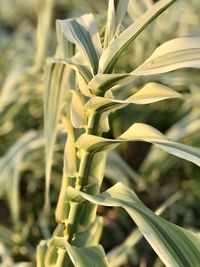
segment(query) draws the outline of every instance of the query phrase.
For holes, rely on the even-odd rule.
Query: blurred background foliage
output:
[[[43,96],[45,88],[43,82],[46,57],[53,55],[56,44],[55,27],[55,18],[63,19],[89,12],[95,13],[99,28],[102,33],[107,9],[107,1],[54,0],[30,1],[14,0],[0,0],[0,135],[1,139],[0,154],[0,267],[23,266],[34,266],[35,249],[40,239],[48,239],[52,230],[55,226],[54,211],[59,191],[62,171],[63,148],[66,137],[62,133],[62,125],[58,127],[59,133],[54,155],[54,163],[51,184],[51,198],[52,210],[47,221],[43,214],[44,194],[45,181],[44,176],[43,104]],[[136,142],[122,145],[117,153],[113,152],[109,153],[106,171],[106,178],[103,187],[106,188],[119,180],[131,186],[151,209],[155,210],[177,192],[180,194],[167,204],[167,208],[163,216],[175,223],[197,231],[200,227],[199,217],[200,185],[198,168],[192,164],[169,155],[144,143]],[[131,105],[111,115],[110,120],[112,130],[107,135],[116,136],[134,122],[146,122],[160,130],[173,139],[195,146],[200,147],[200,138],[199,134],[200,126],[200,78],[198,70],[187,69],[166,74],[139,78],[124,86],[124,97],[132,91],[136,90],[148,81],[159,81],[183,93],[183,100],[169,100],[154,104],[142,106]],[[199,0],[179,0],[145,30],[123,56],[117,67],[119,72],[129,71],[145,60],[159,44],[173,38],[187,36],[200,36],[200,9]],[[145,240],[139,241],[138,233],[133,231],[134,225],[128,216],[121,210],[100,207],[98,212],[105,217],[104,222],[105,227],[102,238],[102,243],[107,251],[111,266],[138,266],[142,267],[151,266],[158,267],[162,265]],[[127,25],[141,15],[154,2],[151,0],[130,0],[128,12],[123,25]],[[119,94],[116,87],[115,93]]]

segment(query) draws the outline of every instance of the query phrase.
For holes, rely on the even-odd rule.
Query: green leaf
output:
[[[42,240],[37,247],[36,253],[36,257],[37,267],[45,267],[45,256],[47,249],[47,242],[43,240]]]
[[[73,127],[77,128],[81,128],[86,127],[87,122],[86,117],[86,112],[82,99],[80,95],[77,91],[72,90],[71,93],[72,93],[72,97],[70,114],[71,120]]]
[[[100,56],[102,52],[102,50],[99,33],[98,33],[94,17],[92,14],[87,14],[75,19],[59,20],[58,21],[60,24],[63,32],[66,38],[71,42],[75,44],[78,50],[82,57],[86,60],[87,64],[91,66],[94,74],[96,74],[98,70],[98,65]]]
[[[180,94],[168,87],[161,84],[155,83],[152,82],[145,85],[144,87],[128,98],[124,100],[119,100],[111,98],[94,96],[85,104],[88,109],[92,109],[100,111],[108,110],[113,108],[114,107],[124,107],[125,105],[132,104],[147,104],[156,102],[167,99],[174,98],[180,98],[182,94]]]
[[[104,48],[106,48],[113,38],[114,38],[118,31],[120,27],[122,21],[126,12],[128,3],[130,1],[126,0],[109,0],[108,9],[107,21],[106,26],[104,41]]]
[[[180,267],[178,266],[190,267],[199,266],[200,262],[200,239],[198,235],[190,231],[186,230],[171,223],[165,220],[154,213],[145,206],[131,189],[120,183],[118,183],[106,191],[96,196],[89,195],[85,193],[81,192],[80,194],[86,199],[96,204],[107,206],[113,206],[122,207],[126,210],[137,225],[143,235],[160,258],[166,266],[170,267],[175,266]]]
[[[32,130],[21,136],[21,138],[14,143],[8,150],[6,154],[2,157],[0,159],[0,196],[6,192],[11,212],[12,219],[16,228],[18,228],[20,223],[20,192],[19,188],[20,184],[20,174],[23,161],[25,156],[30,153],[34,150],[40,148],[44,146],[44,138],[41,134],[37,132]]]
[[[99,64],[99,73],[111,73],[119,57],[133,41],[148,25],[151,22],[173,3],[177,0],[160,0],[154,5],[146,12],[135,22],[129,26],[126,30],[121,33],[117,39],[110,43],[103,53],[100,59]]]
[[[71,59],[64,60],[56,58],[52,58],[52,62],[61,64],[66,65],[72,69],[72,70],[76,71],[77,75],[77,82],[80,90],[83,95],[90,97],[91,95],[91,94],[87,85],[88,83],[92,78],[92,74],[89,69],[89,66],[82,64],[83,59],[80,56],[80,54],[76,54],[76,55],[70,58]],[[73,83],[73,88],[76,86],[74,80],[75,82],[75,75],[72,80],[71,78],[69,82]]]
[[[71,260],[76,267],[108,267],[108,264],[105,253],[102,246],[101,245],[88,247],[78,247],[72,246],[68,243],[66,241],[66,247]]]
[[[95,153],[104,150],[113,149],[121,143],[127,141],[143,141],[151,143],[173,155],[187,160],[193,163],[200,167],[200,150],[190,146],[183,144],[178,143],[167,139],[163,134],[154,128],[148,125],[140,123],[135,123],[126,131],[116,139],[108,139],[100,137],[87,134],[84,134],[77,140],[76,145],[77,147],[85,150],[91,153]]]
[[[48,209],[50,205],[49,200],[49,194],[50,182],[51,172],[53,157],[53,148],[56,140],[57,126],[61,113],[61,109],[65,99],[64,94],[65,89],[66,91],[66,85],[68,80],[70,75],[71,69],[67,66],[61,63],[56,63],[49,60],[47,63],[46,72],[46,86],[44,102],[44,122],[45,144],[45,154],[46,166],[45,165],[46,178],[45,204]]]
[[[187,37],[185,38],[179,38],[171,40],[165,43],[158,47],[148,59],[136,69],[131,73],[134,75],[148,75],[159,74],[163,73],[182,68],[188,68],[186,67],[196,68],[200,68],[200,37]]]
[[[46,1],[42,1],[39,9],[38,10],[38,15],[37,34],[37,43],[36,48],[35,61],[34,68],[36,72],[38,72],[42,70],[45,59],[47,52],[47,46],[48,40],[50,33],[51,22],[53,7],[54,2],[53,0],[50,0]]]
[[[56,22],[56,32],[58,45],[56,51],[56,58],[60,59],[65,60],[74,56],[74,51],[75,49],[74,44],[68,41],[63,33],[62,29],[62,25],[58,19]]]
[[[133,255],[135,245],[140,241],[142,237],[143,237],[141,232],[136,228],[129,235],[122,243],[112,249],[107,255],[110,267],[117,267],[123,265],[127,260],[129,256],[129,255]],[[155,214],[160,215],[168,208],[183,197],[183,194],[179,191],[174,194],[167,199],[155,212]]]

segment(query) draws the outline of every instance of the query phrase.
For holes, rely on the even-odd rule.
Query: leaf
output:
[[[2,195],[5,191],[7,196],[11,212],[12,219],[16,228],[18,228],[20,223],[20,189],[19,191],[20,183],[20,176],[22,164],[25,156],[30,153],[34,150],[40,148],[44,146],[44,139],[42,135],[37,132],[32,130],[21,136],[21,138],[14,143],[8,150],[6,154],[0,159],[0,195]]]
[[[121,143],[127,141],[143,141],[151,143],[173,155],[187,160],[193,163],[200,167],[200,150],[190,146],[172,141],[167,139],[163,134],[154,128],[148,125],[140,123],[135,123],[126,131],[116,139],[108,139],[100,137],[87,134],[84,134],[77,140],[76,145],[77,147],[85,150],[91,153],[95,153],[104,150],[112,149]]]
[[[118,31],[120,27],[122,21],[126,12],[128,3],[130,1],[126,0],[109,0],[108,9],[107,21],[106,26],[104,41],[104,48],[106,48],[113,38],[114,38]]]
[[[65,99],[64,96],[64,90],[66,90],[66,84],[68,84],[67,81],[69,78],[71,71],[69,67],[61,63],[57,63],[49,61],[47,62],[46,73],[46,86],[44,102],[44,122],[45,144],[45,158],[46,164],[45,168],[46,176],[45,204],[45,208],[49,209],[50,205],[49,200],[49,194],[50,184],[51,172],[53,157],[53,149],[56,139],[57,126],[61,112],[61,109]]]
[[[158,83],[153,83],[153,82],[145,85],[144,87],[128,98],[124,100],[119,100],[111,98],[101,97],[95,96],[90,99],[86,104],[87,109],[92,109],[100,111],[108,110],[118,106],[124,107],[125,105],[132,104],[147,104],[156,102],[167,99],[174,98],[180,98],[182,94],[180,94],[168,87]]]
[[[145,206],[131,189],[120,183],[118,183],[112,187],[103,193],[102,193],[97,196],[90,195],[82,192],[80,194],[87,200],[99,205],[110,206],[115,206],[124,208],[126,210],[137,225],[143,235],[160,258],[166,266],[171,267],[179,266],[190,267],[199,266],[200,262],[200,239],[198,235],[190,231],[186,230],[171,223],[165,220],[154,213]]]
[[[76,233],[76,238],[73,239],[71,243],[71,245],[81,247],[85,247],[94,246],[98,244],[102,232],[103,222],[103,218],[98,216],[97,217],[93,223],[90,226],[87,231],[79,233]],[[55,236],[53,236],[48,243],[49,246],[52,246],[61,249],[66,250],[66,247],[65,247],[67,239],[66,237],[61,237],[57,235]]]
[[[85,110],[83,102],[80,95],[77,91],[72,90],[71,92],[72,94],[72,101],[70,105],[71,107],[70,114],[71,120],[73,127],[77,128],[81,128],[85,127],[87,123],[86,116],[86,110]]]
[[[117,61],[120,56],[133,41],[148,25],[151,22],[173,3],[177,0],[160,0],[154,5],[137,20],[137,21],[132,24],[124,31],[119,35],[117,39],[110,43],[103,53],[100,59],[99,64],[99,73],[111,73]]]
[[[159,74],[163,73],[182,68],[188,68],[186,67],[196,68],[200,68],[200,37],[186,37],[184,38],[179,38],[171,40],[165,43],[158,47],[148,59],[136,69],[131,73],[134,75],[148,75]]]
[[[107,255],[110,267],[117,267],[123,265],[127,260],[129,256],[129,255],[133,255],[134,250],[134,246],[143,238],[142,234],[138,229],[134,229],[125,240],[119,245],[113,248]],[[183,197],[183,194],[179,191],[174,194],[167,199],[155,212],[155,214],[160,215],[168,208],[173,204]]]
[[[80,90],[82,94],[86,96],[91,97],[91,94],[89,90],[87,85],[90,80],[92,79],[92,75],[89,69],[89,66],[85,65],[80,62],[84,60],[79,57],[79,54],[76,54],[76,55],[70,58],[71,59],[64,60],[56,58],[52,58],[52,62],[61,64],[66,65],[71,68],[71,69],[76,71],[77,75],[77,77],[74,76],[74,77],[70,79],[70,83],[73,84],[72,88],[74,88],[76,87],[75,82],[75,78],[77,78],[77,82]]]
[[[57,46],[56,53],[55,57],[59,59],[66,60],[74,56],[74,51],[75,49],[74,44],[68,41],[63,33],[62,29],[62,25],[59,20],[56,20],[56,32],[58,45]]]
[[[175,159],[169,159],[169,155],[163,151],[159,151],[157,147],[152,147],[148,152],[148,153],[145,158],[140,167],[140,173],[141,173],[147,177],[150,182],[154,181],[159,178],[160,175],[166,173],[166,171],[174,165],[178,163],[173,160]],[[199,112],[194,110],[184,117],[172,125],[165,133],[166,137],[173,140],[178,141],[179,141],[183,138],[187,138],[188,136],[192,136],[196,134],[197,134],[200,129],[200,116]],[[159,169],[155,167],[159,164]]]
[[[92,14],[87,14],[75,19],[59,20],[58,21],[60,24],[63,32],[66,38],[71,42],[75,44],[82,56],[86,61],[92,68],[94,74],[96,74],[98,70],[98,66],[99,58],[102,52],[102,50],[99,33],[98,33],[94,17]]]
[[[35,59],[35,63],[33,67],[34,68],[36,72],[42,71],[43,65],[44,64],[47,52],[47,44],[50,33],[51,20],[52,16],[53,6],[54,3],[53,0],[49,0],[47,1],[41,1],[40,7],[38,10],[38,14],[37,33],[37,37],[36,42],[37,40]]]
[[[45,267],[45,256],[47,249],[47,242],[43,240],[41,241],[40,242],[37,247],[36,253],[36,257],[37,267]]]
[[[101,245],[88,247],[78,247],[72,246],[68,243],[66,241],[66,247],[72,262],[77,267],[108,267],[108,264],[105,253],[102,246]]]

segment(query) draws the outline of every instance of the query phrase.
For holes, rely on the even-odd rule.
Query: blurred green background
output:
[[[58,196],[62,173],[63,149],[66,137],[59,130],[54,156],[54,162],[51,185],[51,199],[52,209],[49,221],[43,217],[44,191],[45,186],[44,171],[43,107],[44,83],[44,71],[46,57],[53,55],[56,47],[55,20],[68,18],[90,12],[95,13],[100,32],[106,20],[107,1],[54,0],[31,0],[27,1],[17,0],[0,0],[0,158],[0,267],[23,266],[34,266],[35,249],[40,239],[48,239],[55,225],[54,212]],[[109,154],[103,189],[119,180],[131,186],[147,206],[155,210],[171,196],[178,191],[178,201],[173,201],[162,215],[167,219],[182,226],[198,231],[200,224],[199,220],[200,214],[200,177],[198,168],[192,164],[169,155],[144,143],[136,142],[121,146],[117,154],[113,152]],[[180,91],[183,95],[183,100],[169,100],[141,107],[132,105],[111,115],[110,121],[112,130],[107,135],[116,136],[134,122],[146,122],[163,132],[171,138],[200,148],[200,76],[198,70],[187,69],[166,74],[142,78],[125,86],[124,96],[149,81],[158,81]],[[179,0],[145,30],[123,56],[117,66],[119,72],[130,71],[148,57],[157,46],[170,39],[185,36],[200,36],[200,9],[199,0]],[[133,240],[118,248],[117,252],[113,250],[115,246],[119,246],[130,234],[135,226],[128,216],[121,210],[104,208],[100,207],[98,212],[103,215],[105,227],[102,238],[102,243],[109,255],[112,266],[140,267],[163,266],[144,239],[133,246]],[[142,14],[154,2],[150,0],[131,0],[124,23],[124,27]]]

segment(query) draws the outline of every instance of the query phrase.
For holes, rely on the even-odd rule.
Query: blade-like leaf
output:
[[[48,207],[49,205],[49,194],[50,180],[52,164],[53,156],[53,149],[55,142],[56,138],[57,126],[63,102],[65,100],[64,95],[64,91],[66,88],[67,81],[69,77],[71,70],[69,67],[61,63],[48,62],[46,73],[46,87],[44,105],[44,121],[45,143],[46,141],[45,148],[46,172],[46,183],[45,202],[45,206]]]
[[[73,90],[72,93],[72,97],[71,108],[70,112],[72,125],[76,128],[80,128],[85,127],[87,122],[86,119],[86,113],[83,102],[79,93],[78,92]]]
[[[122,207],[126,210],[137,225],[143,235],[147,240],[151,246],[161,259],[166,266],[171,267],[181,267],[179,266],[190,267],[199,266],[200,262],[200,240],[199,236],[192,232],[184,229],[173,224],[165,220],[154,213],[145,206],[131,189],[120,183],[119,183],[97,196],[93,196],[82,192],[80,194],[86,199],[92,202],[100,205],[109,206],[117,206]]]
[[[147,60],[135,70],[131,73],[134,75],[148,75],[159,74],[163,73],[182,68],[190,67],[193,68],[200,68],[200,38],[196,37],[187,37],[185,38],[179,38],[171,40],[159,46]]]
[[[108,267],[108,264],[105,253],[102,246],[101,245],[88,247],[78,247],[72,246],[68,243],[66,243],[66,247],[71,260],[76,267]]]
[[[45,267],[45,254],[47,250],[47,242],[43,240],[42,240],[37,247],[36,254],[37,267]]]
[[[58,20],[58,23],[60,23],[63,32],[66,38],[71,42],[75,44],[82,56],[86,61],[92,68],[92,69],[95,75],[96,74],[98,70],[98,66],[99,58],[102,52],[102,49],[99,34],[95,23],[94,16],[91,14],[86,14],[76,19],[60,20]]]
[[[93,97],[87,102],[86,107],[90,109],[94,109],[100,111],[111,109],[118,106],[124,107],[124,105],[133,104],[147,104],[156,102],[167,99],[173,98],[177,98],[181,97],[181,95],[175,91],[166,86],[156,83],[148,83],[141,89],[130,97],[124,100],[119,100],[111,98],[101,97],[95,96]]]
[[[92,78],[92,74],[90,71],[88,66],[81,63],[81,59],[79,56],[79,54],[76,54],[76,55],[70,58],[71,59],[64,60],[56,58],[52,58],[52,62],[61,64],[66,65],[71,68],[71,69],[76,71],[77,75],[77,82],[79,86],[79,88],[83,95],[90,97],[91,95],[87,85],[88,83]],[[73,82],[71,78],[71,83],[74,83],[75,79],[75,76],[73,79]],[[75,87],[75,85],[72,86]]]
[[[160,14],[174,2],[177,0],[160,0],[146,12],[135,22],[128,27],[125,31],[121,33],[117,39],[110,43],[106,49],[103,53],[100,59],[99,66],[99,73],[111,73],[119,57],[124,51],[132,42],[148,25],[151,22]]]
[[[119,144],[126,141],[143,141],[151,143],[173,155],[187,160],[199,166],[200,166],[200,150],[196,148],[183,144],[168,140],[163,134],[154,128],[148,125],[140,123],[135,123],[126,131],[116,139],[108,139],[100,137],[87,134],[83,134],[76,142],[76,146],[85,150],[91,153],[95,153],[102,150],[111,149],[115,148]]]
[[[143,237],[141,232],[137,229],[134,229],[125,240],[125,241],[116,247],[113,248],[107,255],[110,267],[117,267],[123,265],[128,258],[128,256],[133,254],[134,250],[134,247],[141,239]],[[179,191],[174,194],[163,203],[155,212],[155,214],[160,215],[168,208],[182,197],[183,197],[183,194]]]
[[[0,195],[6,192],[11,212],[11,216],[14,222],[15,228],[19,227],[20,209],[20,174],[23,161],[24,157],[29,154],[34,150],[40,148],[44,146],[44,139],[39,132],[33,131],[29,131],[25,134],[18,140],[14,143],[4,156],[0,158],[0,174],[1,172],[0,181]]]

